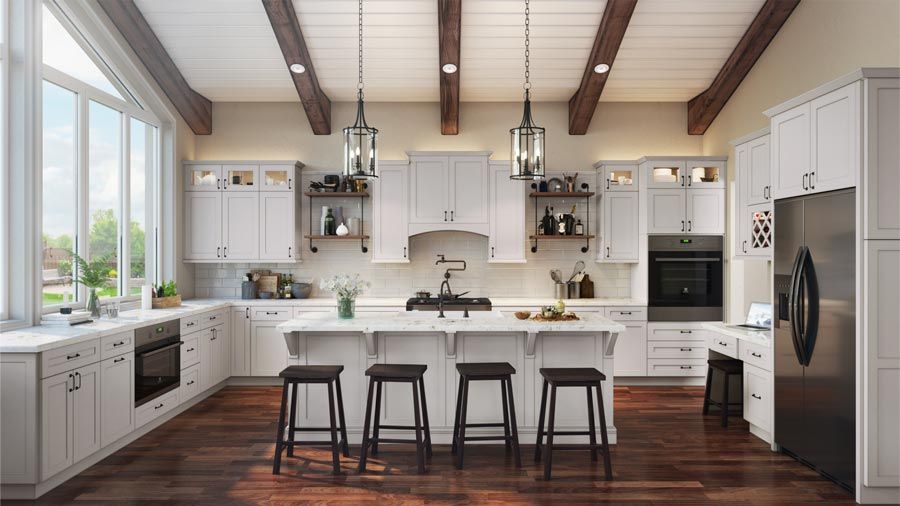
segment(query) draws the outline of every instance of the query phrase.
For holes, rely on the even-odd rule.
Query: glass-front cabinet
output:
[[[227,191],[259,191],[258,183],[259,175],[259,165],[223,165],[223,189]]]
[[[639,187],[639,172],[637,164],[604,164],[602,167],[602,183],[604,191],[638,191]]]
[[[685,187],[685,169],[686,165],[683,160],[678,161],[672,160],[648,160],[643,163],[645,176],[647,179],[647,187],[664,189],[667,188],[681,188]]]
[[[185,191],[220,191],[222,188],[222,165],[190,165],[185,167]]]
[[[772,203],[762,204],[761,205],[741,207],[739,229],[741,241],[736,252],[737,256],[750,256],[771,257],[773,252],[774,226],[774,213]]]
[[[261,191],[291,191],[294,186],[294,166],[290,165],[261,165],[259,168]]]
[[[687,160],[685,170],[685,186],[689,188],[725,188],[725,178],[724,163],[720,161],[696,160]]]

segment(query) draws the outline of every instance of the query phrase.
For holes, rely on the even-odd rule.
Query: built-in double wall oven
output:
[[[723,321],[723,283],[724,269],[722,236],[673,236],[651,235],[648,239],[649,252],[648,263],[648,321]]]
[[[159,324],[137,329],[135,335],[135,407],[139,406],[180,386],[180,350],[182,342],[180,338],[180,320],[173,320]]]

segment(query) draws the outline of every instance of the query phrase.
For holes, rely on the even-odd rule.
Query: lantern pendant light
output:
[[[377,178],[378,155],[377,146],[378,129],[368,126],[365,118],[364,109],[363,80],[363,47],[362,43],[363,31],[363,21],[362,0],[359,0],[358,21],[358,58],[357,113],[354,124],[343,129],[344,141],[344,173],[350,180],[365,180]]]
[[[545,178],[545,151],[544,147],[545,135],[545,129],[536,125],[532,117],[530,97],[530,19],[529,0],[525,0],[525,55],[524,108],[522,121],[519,126],[510,130],[511,138],[511,170],[510,179],[525,180],[540,180]]]

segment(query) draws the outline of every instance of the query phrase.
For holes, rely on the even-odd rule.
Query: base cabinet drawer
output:
[[[109,358],[133,351],[134,347],[134,330],[108,336],[101,338],[101,360],[105,360]]]
[[[738,341],[736,338],[713,333],[709,335],[707,342],[709,350],[718,352],[718,353],[737,359],[738,357]]]
[[[286,321],[291,319],[293,312],[291,308],[261,307],[253,307],[251,310],[251,321]]]
[[[747,364],[750,364],[766,371],[772,371],[771,349],[769,348],[745,341],[741,341],[739,358]]]
[[[648,351],[647,355],[648,359],[680,359],[684,358],[689,359],[707,359],[707,350],[705,341],[648,341]]]
[[[45,378],[75,369],[86,365],[100,361],[101,349],[101,339],[93,339],[88,341],[70,345],[41,353],[41,377]]]
[[[187,368],[186,368],[181,371],[181,382],[179,396],[179,402],[182,403],[191,399],[195,396],[200,393],[201,389],[200,380],[200,364],[195,364]]]
[[[651,359],[648,359],[648,376],[690,377],[695,376],[705,376],[707,367],[707,358],[691,359]]]
[[[181,360],[180,368],[184,369],[198,363],[200,356],[200,350],[199,341],[200,333],[195,333],[188,337],[183,338],[183,344],[181,345],[180,362]]]
[[[607,307],[605,310],[605,316],[614,321],[647,321],[647,311],[646,307],[624,307]]]
[[[693,322],[676,322],[670,323],[652,322],[648,324],[648,341],[661,341],[665,340],[672,341],[680,341],[705,340],[708,335],[708,331],[702,329],[701,324]]]
[[[771,431],[772,406],[771,389],[771,373],[744,362],[743,375],[743,392],[744,420],[768,432]]]
[[[175,389],[140,406],[135,409],[135,428],[138,428],[163,415],[178,406],[179,402],[179,389]]]

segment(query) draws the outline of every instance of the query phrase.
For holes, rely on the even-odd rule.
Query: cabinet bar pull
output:
[[[762,399],[761,396],[758,395],[754,393],[750,396],[756,399],[760,400]]]
[[[292,248],[293,247],[289,246],[288,251],[288,257],[291,258],[292,252]]]
[[[450,221],[454,221],[454,211],[450,211]]]
[[[112,346],[115,347],[117,347],[125,344],[124,340],[119,342],[115,343],[114,342]]]
[[[217,258],[221,258],[221,247],[217,247]]]
[[[606,248],[606,257],[609,258],[610,258],[610,248],[608,245]]]
[[[814,177],[816,173],[815,171],[811,171],[809,174],[809,180],[808,178],[809,185],[811,189],[815,189],[815,185],[813,181],[813,177]]]
[[[186,350],[186,353],[191,352],[195,350],[195,348],[190,348]]]
[[[245,311],[245,317],[248,318],[250,317],[249,310],[249,308],[246,308]]]
[[[682,174],[681,179],[681,186],[684,187],[685,185],[685,178]]]
[[[742,243],[742,249],[743,253],[747,253],[747,247],[746,249],[747,242],[745,239]]]
[[[808,190],[809,188],[807,183],[807,179],[809,175],[808,173],[806,174],[804,174],[802,180],[802,186],[804,190]]]
[[[632,311],[620,311],[619,314],[622,315],[631,315],[632,313]]]
[[[125,357],[122,357],[114,359],[113,363],[117,363],[125,360]]]
[[[447,218],[447,211],[444,211],[444,220],[445,222],[448,221]]]
[[[680,348],[680,351],[687,352],[693,351],[692,350],[692,348]]]
[[[692,220],[688,220],[688,231],[689,233],[692,229]]]
[[[762,355],[755,352],[750,352],[751,356],[758,358],[762,358]]]
[[[728,344],[722,341],[717,341],[717,344],[721,346],[726,347],[728,346]]]
[[[186,327],[190,327],[194,326],[196,322],[190,322],[186,324]]]
[[[266,311],[266,315],[278,315],[278,311]]]
[[[66,360],[70,360],[81,357],[80,353],[77,353],[73,355],[68,355],[66,356]]]
[[[81,372],[74,372],[75,376],[78,380],[78,384],[75,388],[75,390],[79,390],[82,386],[82,377],[80,373]]]
[[[210,316],[209,319],[211,321],[216,319],[218,317],[216,316]]]
[[[192,380],[187,383],[187,386],[190,386],[194,384],[196,382]]]
[[[608,177],[606,180],[606,189],[609,190],[610,188],[610,180]]]
[[[692,366],[680,366],[680,369],[684,369],[682,370],[688,369],[686,370],[692,369]]]
[[[680,333],[685,334],[689,334],[693,332],[690,330],[680,330]]]
[[[403,247],[403,257],[406,258],[407,258],[407,247]]]
[[[225,247],[223,247],[223,255],[226,259],[227,257],[227,246]]]
[[[154,407],[155,410],[157,410],[163,407],[165,405],[162,403]]]
[[[688,186],[692,186],[692,175],[688,175]]]
[[[684,232],[685,230],[685,221],[683,220],[681,220],[682,228],[681,226],[681,231]]]
[[[494,258],[495,256],[495,248],[493,245],[491,248],[491,258]]]
[[[67,387],[68,392],[72,392],[74,389],[74,378],[72,382],[72,387],[68,387],[68,379],[66,382],[68,389]],[[69,380],[73,378],[73,374],[70,373],[68,376]]]

